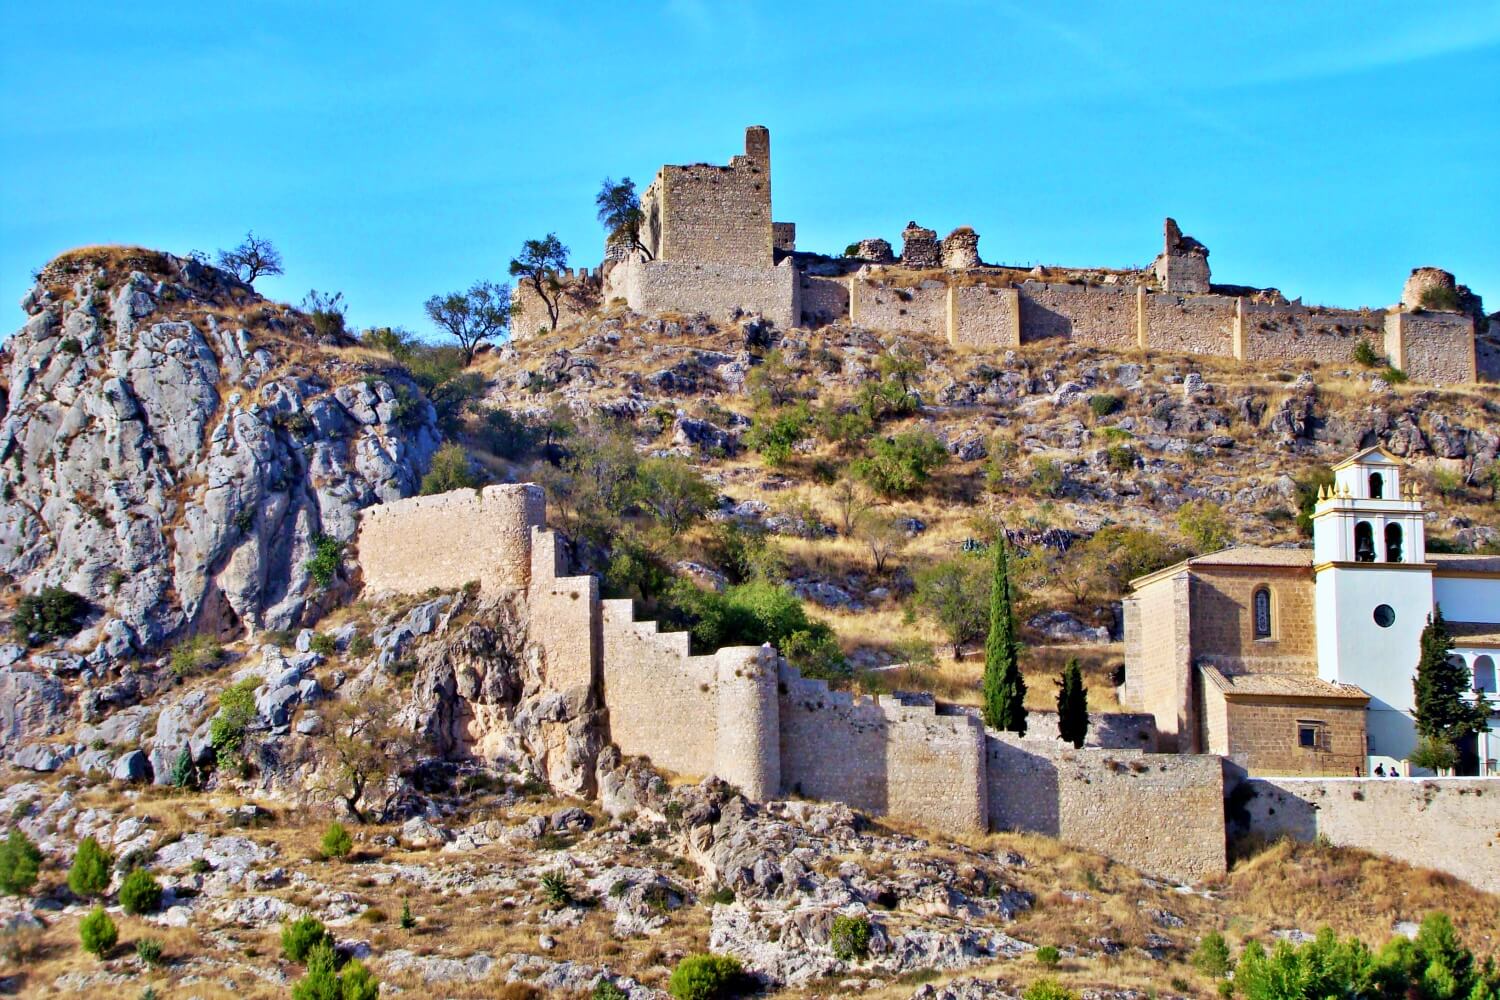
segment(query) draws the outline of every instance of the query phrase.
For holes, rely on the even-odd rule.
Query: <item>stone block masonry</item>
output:
[[[1450,312],[1401,311],[1389,314],[1385,320],[1385,352],[1390,363],[1416,381],[1435,384],[1459,384],[1476,381],[1478,375],[1477,345],[1474,320],[1466,314]]]
[[[676,313],[691,315],[702,312],[724,322],[741,315],[758,313],[785,330],[798,324],[800,317],[800,275],[788,261],[777,267],[755,267],[717,263],[692,264],[645,260],[637,254],[614,266],[605,278],[605,300],[623,300],[635,311],[647,314]]]
[[[1231,820],[1237,830],[1270,839],[1286,836],[1305,842],[1322,837],[1334,845],[1360,848],[1415,865],[1439,869],[1489,892],[1500,892],[1500,784],[1492,779],[1462,778],[1405,779],[1377,778],[1247,778],[1231,791]]]
[[[365,509],[357,534],[358,559],[366,593],[422,593],[432,588],[455,589],[475,581],[487,592],[508,589],[524,589],[528,585],[531,567],[531,528],[545,524],[545,497],[539,485],[491,485],[480,491],[460,490],[434,496],[414,497]]]

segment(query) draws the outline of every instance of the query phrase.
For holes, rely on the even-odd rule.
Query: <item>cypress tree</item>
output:
[[[1489,708],[1482,700],[1477,705],[1466,700],[1471,688],[1467,668],[1450,660],[1452,641],[1439,606],[1429,617],[1420,639],[1420,656],[1414,683],[1416,725],[1420,735],[1452,744],[1486,725]]]
[[[1007,542],[1002,532],[996,537],[994,575],[991,588],[990,617],[983,682],[983,715],[985,723],[990,727],[1023,735],[1026,731],[1025,684],[1019,666],[1019,644],[1013,606],[1013,596],[1008,573]]]
[[[1087,697],[1078,660],[1071,657],[1065,664],[1058,686],[1057,698],[1059,738],[1072,743],[1076,749],[1081,749],[1085,743],[1089,725]]]

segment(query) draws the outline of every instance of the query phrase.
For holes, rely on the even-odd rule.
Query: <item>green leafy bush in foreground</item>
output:
[[[742,976],[741,963],[733,957],[707,954],[686,956],[678,963],[669,980],[669,993],[677,1000],[724,1000],[735,995]]]

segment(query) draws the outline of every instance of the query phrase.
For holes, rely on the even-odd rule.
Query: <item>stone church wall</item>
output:
[[[1286,836],[1306,842],[1322,837],[1334,845],[1361,848],[1418,866],[1437,868],[1489,892],[1500,892],[1500,788],[1494,780],[1470,778],[1401,779],[1371,778],[1247,778],[1231,797],[1232,817],[1241,831],[1269,839]]]
[[[1143,588],[1124,602],[1127,643],[1125,704],[1132,708],[1150,712],[1156,719],[1159,749],[1170,751],[1188,751],[1194,749],[1195,723],[1190,687],[1184,680],[1189,676],[1191,662],[1188,613],[1190,580],[1185,572]]]
[[[1204,704],[1205,751],[1226,757],[1240,767],[1263,774],[1351,776],[1364,767],[1366,750],[1365,705],[1356,703],[1311,700],[1295,704],[1239,698],[1228,700],[1211,682],[1201,684]],[[1317,723],[1318,745],[1309,749],[1298,744],[1298,729],[1304,723]]]
[[[1196,658],[1211,658],[1222,668],[1233,671],[1249,665],[1257,670],[1316,675],[1316,627],[1313,578],[1308,568],[1194,565],[1191,576],[1191,650]],[[1264,586],[1271,595],[1271,637],[1256,638],[1252,610],[1254,592]]]
[[[1076,750],[1060,742],[989,732],[986,738],[989,821],[991,829],[1028,831],[1054,836],[1068,844],[1107,855],[1159,877],[1191,882],[1224,873],[1226,865],[1222,764],[1217,757],[1205,755],[1172,755],[1092,748]]]
[[[460,490],[434,496],[414,497],[373,507],[363,511],[356,541],[365,591],[372,593],[421,593],[431,588],[456,589],[476,580],[484,591],[527,587],[531,565],[531,527],[544,524],[544,495],[539,485],[491,485],[480,491]]]

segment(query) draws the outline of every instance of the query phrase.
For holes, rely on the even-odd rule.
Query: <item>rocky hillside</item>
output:
[[[130,248],[93,248],[67,253],[45,266],[22,303],[30,318],[3,346],[4,421],[0,428],[0,566],[26,593],[58,585],[90,602],[89,625],[67,648],[97,664],[153,649],[184,630],[228,636],[256,627],[283,628],[299,622],[322,590],[305,567],[319,537],[348,542],[360,507],[414,493],[438,440],[432,408],[402,371],[360,360],[338,323],[320,332],[307,315],[265,300],[228,274],[190,259]]]

